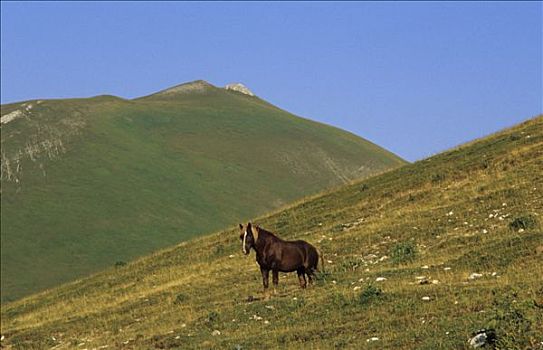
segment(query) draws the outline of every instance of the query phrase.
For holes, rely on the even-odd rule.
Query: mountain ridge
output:
[[[2,125],[2,169],[1,173],[2,213],[2,300],[12,299],[96,271],[121,261],[126,261],[173,243],[219,229],[233,218],[242,218],[276,208],[329,187],[405,164],[402,159],[372,143],[345,131],[293,115],[257,97],[252,97],[197,81],[196,83],[182,84],[161,91],[171,91],[165,95],[153,94],[131,100],[102,95],[84,99],[58,99],[2,105],[2,118],[18,109],[21,115]]]

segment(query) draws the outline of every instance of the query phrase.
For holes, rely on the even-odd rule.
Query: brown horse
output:
[[[259,265],[262,274],[264,290],[266,291],[268,287],[269,272],[271,269],[274,287],[278,286],[278,272],[297,272],[299,281],[301,288],[306,288],[306,280],[305,276],[307,275],[310,285],[313,281],[317,268],[319,257],[321,258],[321,264],[324,272],[324,261],[322,256],[314,246],[302,240],[292,241],[286,241],[281,239],[272,233],[263,229],[258,226],[254,226],[249,222],[245,228],[241,223],[239,226],[241,232],[240,237],[243,253],[248,256],[251,248],[255,250],[256,254],[256,260]]]

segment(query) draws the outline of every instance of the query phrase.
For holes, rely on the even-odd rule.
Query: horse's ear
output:
[[[243,226],[240,222],[239,227],[241,229],[243,229]]]
[[[251,223],[249,222],[248,222],[247,227],[250,231],[251,225]]]

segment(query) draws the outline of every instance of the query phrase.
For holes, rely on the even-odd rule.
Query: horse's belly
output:
[[[283,272],[292,272],[296,271],[299,267],[300,266],[279,266],[277,269],[278,271]]]

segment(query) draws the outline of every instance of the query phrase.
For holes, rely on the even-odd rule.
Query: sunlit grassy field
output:
[[[383,149],[350,133],[292,115],[260,99],[205,84],[202,91],[168,95],[167,100],[156,95],[130,101],[108,95],[81,99],[32,101],[2,106],[2,116],[15,112],[21,116],[1,127],[2,165],[1,188],[2,302],[13,300],[135,258],[202,234],[213,232],[228,225],[233,218],[245,218],[262,214],[305,196],[360,176],[366,176],[405,164],[403,160]]]
[[[232,216],[231,229],[189,241],[126,265],[116,267],[90,277],[3,306],[1,332],[5,337],[2,346],[15,349],[154,349],[251,349],[274,348],[307,349],[467,349],[471,333],[485,327],[497,330],[497,349],[543,349],[543,217],[543,117],[539,116],[520,125],[427,159],[305,200],[253,221],[285,238],[307,240],[322,251],[327,262],[316,284],[305,290],[298,288],[296,275],[281,275],[278,294],[264,299],[260,275],[253,253],[248,257],[242,256],[237,229],[238,218]]]

